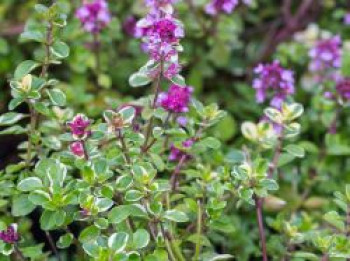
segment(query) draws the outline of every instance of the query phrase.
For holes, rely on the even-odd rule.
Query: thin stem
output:
[[[98,33],[94,33],[93,36],[93,51],[95,58],[96,68],[95,66],[96,72],[95,70],[96,76],[96,82],[98,86],[100,88],[98,78],[101,71],[101,67],[100,50],[100,44],[99,35]]]
[[[201,249],[201,245],[202,225],[202,205],[201,200],[198,200],[197,203],[198,207],[197,214],[197,240],[195,248],[195,252],[194,261],[198,261]]]
[[[177,187],[177,179],[183,165],[185,161],[187,156],[185,155],[183,155],[177,165],[173,173],[172,174],[170,181],[171,185],[172,191],[175,191]]]
[[[129,164],[131,164],[131,160],[129,154],[128,148],[127,148],[123,133],[122,133],[121,129],[118,129],[117,131],[118,137],[121,143],[122,150],[126,161]]]
[[[336,134],[337,130],[337,122],[340,116],[341,110],[340,106],[338,104],[338,108],[336,110],[335,115],[330,126],[329,125],[328,133],[332,134]]]
[[[266,242],[264,226],[263,219],[262,209],[262,205],[263,201],[256,195],[254,195],[255,204],[257,219],[258,224],[260,241],[261,245],[261,249],[263,258],[263,261],[268,261],[266,246]]]
[[[275,149],[275,152],[271,163],[268,170],[267,175],[268,178],[272,178],[273,174],[275,170],[278,165],[278,162],[282,152],[283,138],[283,137],[281,134],[278,138],[277,145]]]
[[[347,207],[346,215],[346,219],[345,234],[348,239],[350,239],[350,204],[348,204]],[[346,261],[350,261],[350,258],[347,258]]]
[[[84,140],[81,141],[83,148],[84,154],[84,158],[87,162],[89,160],[88,149],[87,151],[86,141]]]
[[[14,251],[17,257],[19,257],[19,259],[25,261],[26,259],[23,254],[19,248],[17,243],[15,243],[14,246]]]
[[[58,260],[61,261],[61,257],[60,256],[53,240],[49,232],[45,232],[45,234],[51,248],[51,249],[55,255]]]
[[[27,153],[26,162],[26,167],[29,168],[31,162],[32,156],[32,148],[33,144],[32,137],[34,133],[37,126],[39,115],[35,110],[33,107],[33,105],[29,99],[28,104],[30,112],[30,127],[28,141]],[[46,76],[50,63],[50,59],[51,55],[50,48],[53,43],[53,24],[51,20],[50,19],[48,26],[46,34],[46,39],[44,44],[45,46],[45,57],[43,63],[42,69],[40,74],[40,78],[42,78]],[[53,1],[54,5],[55,1]]]
[[[172,115],[170,111],[169,111],[164,123],[164,130],[167,130],[171,116]],[[163,148],[164,152],[168,147],[169,137],[170,136],[166,134],[165,137],[163,144]]]
[[[28,101],[28,104],[30,112],[30,126],[28,138],[27,156],[26,159],[26,167],[29,168],[30,166],[31,161],[32,157],[32,145],[33,141],[32,139],[35,131],[36,119],[36,114],[32,104],[31,101]]]
[[[169,257],[169,258],[171,261],[175,261],[178,259],[176,259],[172,250],[172,248],[169,242],[168,237],[164,228],[163,224],[160,221],[160,226],[162,235],[165,243],[166,247]]]
[[[159,94],[160,90],[160,86],[163,72],[163,62],[161,59],[160,66],[160,71],[158,74],[157,79],[154,83],[154,98],[152,103],[151,106],[152,109],[155,109]],[[145,141],[142,147],[142,155],[148,151],[151,147],[148,146],[149,138],[150,140],[153,125],[154,119],[154,117],[153,114],[149,121],[146,129],[145,140]]]

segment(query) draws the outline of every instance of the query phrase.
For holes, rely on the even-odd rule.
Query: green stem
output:
[[[160,71],[157,77],[157,79],[154,83],[154,97],[151,106],[152,109],[155,109],[159,94],[163,71],[163,60],[161,60],[160,65]],[[154,116],[152,115],[149,121],[146,129],[145,140],[145,141],[142,147],[142,151],[141,155],[142,155],[148,151],[151,147],[152,146],[148,146],[149,140],[151,136],[152,129],[154,120]]]
[[[170,243],[175,255],[178,258],[175,260],[180,261],[186,261],[186,260],[181,252],[181,251],[178,245],[177,245],[171,238]]]
[[[28,101],[28,104],[30,112],[30,128],[28,138],[28,143],[26,161],[26,167],[29,168],[30,166],[31,161],[32,157],[32,150],[33,138],[32,140],[35,131],[36,125],[36,114],[32,104],[31,101]]]
[[[17,243],[15,243],[14,246],[14,251],[16,255],[19,259],[24,261],[27,260],[24,256],[20,249],[19,248]]]
[[[169,257],[171,261],[177,261],[177,260],[174,255],[171,245],[168,239],[168,237],[164,228],[163,224],[160,221],[160,225],[161,231],[165,244]]]
[[[195,252],[194,261],[198,261],[201,249],[201,243],[202,225],[202,204],[200,200],[197,201],[198,206],[197,217],[197,240],[195,248]]]

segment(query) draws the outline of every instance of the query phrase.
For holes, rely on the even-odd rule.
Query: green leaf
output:
[[[137,190],[130,190],[126,192],[125,196],[125,200],[130,201],[137,201],[139,200],[144,196],[143,193]]]
[[[27,60],[22,62],[17,66],[17,67],[15,71],[14,76],[15,80],[19,81],[20,80],[25,76],[31,72],[32,71],[39,66],[40,66],[40,64],[32,60]]]
[[[120,116],[121,114],[124,123],[126,123],[130,124],[133,120],[135,116],[135,108],[131,106],[126,106],[128,107],[125,107],[120,110],[119,111]]]
[[[57,58],[62,59],[63,59],[69,56],[69,46],[65,43],[61,41],[56,41],[50,48],[51,53],[57,57]]]
[[[109,221],[113,224],[117,224],[122,222],[128,218],[130,214],[130,209],[128,205],[121,205],[115,207],[108,213],[108,217]]]
[[[324,215],[324,220],[325,220],[329,223],[337,228],[342,231],[344,231],[345,227],[345,225],[342,217],[335,211],[330,211]]]
[[[150,236],[148,232],[146,230],[142,229],[138,229],[133,235],[133,245],[136,249],[140,249],[146,247],[148,244],[150,240]]]
[[[261,181],[260,179],[259,185],[268,190],[278,190],[279,188],[278,184],[275,180],[271,179],[262,179]]]
[[[114,203],[113,200],[106,198],[98,198],[95,203],[96,207],[97,207],[99,212],[104,212],[106,211],[113,206]]]
[[[221,144],[219,140],[215,138],[211,137],[208,137],[202,140],[197,144],[199,144],[206,147],[213,149],[219,149],[221,146]]]
[[[40,225],[41,229],[46,230],[51,230],[55,228],[56,224],[56,212],[54,211],[44,210],[44,211],[41,216],[40,221]]]
[[[20,40],[23,41],[32,41],[43,42],[45,41],[45,37],[44,34],[39,31],[24,31],[20,36]]]
[[[125,175],[118,177],[118,179],[116,181],[116,189],[120,191],[123,191],[127,189],[132,185],[133,181],[132,177],[130,176]]]
[[[46,204],[51,201],[51,197],[50,196],[47,192],[41,190],[37,190],[32,192],[31,192],[27,199],[31,200],[29,201],[36,205],[41,205],[42,207],[45,203]]]
[[[130,78],[129,77],[129,82],[130,86],[135,87],[140,87],[149,84],[151,82],[151,78],[149,78],[146,74],[139,72],[132,74]]]
[[[97,227],[92,225],[86,228],[80,233],[79,240],[84,243],[85,242],[96,240],[100,233],[100,231]]]
[[[0,126],[12,125],[16,123],[25,117],[27,116],[21,113],[9,112],[8,113],[2,114],[0,117]]]
[[[67,234],[61,236],[59,239],[57,243],[57,247],[62,249],[67,248],[72,244],[74,237],[75,236],[71,233],[67,233]]]
[[[35,177],[30,177],[25,179],[24,179],[19,182],[17,186],[18,190],[25,191],[25,192],[30,191],[32,191],[43,187],[42,181],[39,178]]]
[[[180,223],[181,222],[187,222],[189,220],[187,216],[184,212],[177,210],[168,210],[164,213],[163,218],[176,222]]]
[[[12,215],[16,217],[21,216],[25,216],[32,212],[35,208],[36,206],[29,201],[27,195],[18,195],[20,196],[16,196],[13,198],[12,207]]]
[[[108,247],[118,253],[118,252],[122,252],[125,248],[127,244],[129,237],[129,236],[127,233],[123,232],[119,232],[111,235],[108,240]]]
[[[271,120],[276,123],[282,124],[283,122],[283,117],[280,111],[274,108],[268,108],[264,110],[265,115]]]
[[[24,97],[18,97],[13,99],[12,99],[9,104],[8,106],[9,110],[13,110],[17,107],[26,100],[25,99]]]
[[[20,249],[22,253],[25,257],[30,258],[30,260],[40,260],[40,256],[41,258],[43,253],[42,249],[44,245],[45,244],[41,244],[37,245],[28,247],[21,247],[21,249]]]
[[[27,133],[27,130],[24,128],[18,125],[13,125],[15,126],[12,126],[1,131],[0,130],[0,135],[6,135],[13,134],[11,135],[22,134]]]
[[[185,78],[182,76],[178,74],[176,75],[173,77],[172,76],[171,82],[177,85],[184,86],[186,86]]]
[[[350,184],[347,184],[346,187],[346,194],[345,192],[348,201],[350,202]]]
[[[303,158],[305,155],[305,151],[303,147],[296,145],[291,144],[287,146],[283,149],[286,151],[290,154],[296,157]]]
[[[47,93],[50,99],[53,104],[54,105],[61,106],[65,106],[66,102],[66,95],[59,89],[50,89],[52,90],[47,90]]]
[[[312,253],[308,252],[307,252],[298,251],[293,253],[293,258],[298,258],[303,260],[307,260],[314,261],[320,260],[320,258],[316,255]]]

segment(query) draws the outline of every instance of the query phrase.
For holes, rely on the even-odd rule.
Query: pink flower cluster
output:
[[[90,2],[88,1],[84,1],[83,5],[77,10],[75,15],[80,21],[85,31],[95,34],[100,32],[103,29],[111,22],[111,17],[106,0],[94,0]]]
[[[273,97],[270,103],[272,107],[280,108],[283,102],[287,96],[294,93],[294,76],[292,71],[285,69],[280,65],[279,61],[275,61],[270,64],[261,64],[256,67],[254,71],[257,75],[253,83],[253,88],[256,89],[256,99],[259,104],[265,101],[268,95],[268,91],[271,90]]]
[[[179,73],[181,68],[178,62],[178,52],[181,51],[180,39],[184,37],[184,30],[181,22],[173,17],[173,9],[172,4],[176,1],[172,0],[146,0],[146,4],[150,9],[148,15],[137,23],[134,33],[135,37],[140,37],[143,41],[142,50],[150,55],[150,59],[158,63],[162,62],[163,64],[162,68],[164,77],[170,79]],[[161,69],[159,65],[152,74],[158,74]]]
[[[179,21],[170,16],[166,17],[155,17],[150,15],[138,22],[137,26],[141,30],[144,41],[144,50],[149,54],[151,58],[157,61],[161,60],[166,61],[170,61],[172,57],[176,57],[178,52],[177,48],[179,44],[179,40],[184,37],[184,31],[182,26]]]
[[[67,123],[68,127],[69,127],[74,139],[76,139],[76,141],[72,142],[70,145],[70,150],[75,156],[80,157],[84,157],[85,155],[84,140],[91,135],[91,131],[89,129],[91,122],[86,116],[82,114],[77,114],[73,119],[73,120]]]
[[[239,0],[211,0],[211,2],[206,5],[205,9],[206,13],[213,16],[218,14],[222,12],[228,14],[232,13],[239,3]],[[243,3],[247,5],[250,5],[252,1],[250,0],[242,0]]]
[[[184,113],[188,111],[188,106],[191,99],[191,96],[193,92],[193,88],[188,86],[182,87],[178,85],[172,84],[169,89],[168,92],[164,92],[159,95],[157,102],[158,106],[162,107],[166,110],[170,112],[177,113]]]
[[[12,244],[16,243],[19,239],[19,236],[17,232],[17,225],[15,224],[10,224],[12,225],[8,226],[6,230],[0,232],[0,240],[1,240],[6,243]]]
[[[335,69],[340,68],[341,64],[341,48],[342,42],[340,36],[335,36],[331,38],[318,41],[314,47],[310,50],[309,54],[311,61],[309,67],[312,72],[325,72],[331,69]]]

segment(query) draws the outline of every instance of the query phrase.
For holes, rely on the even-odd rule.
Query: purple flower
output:
[[[106,0],[94,0],[90,2],[85,0],[83,4],[80,8],[78,8],[75,15],[80,21],[85,31],[92,33],[99,33],[103,29],[111,22],[111,17]]]
[[[88,126],[89,128],[91,122],[86,116],[82,114],[77,114],[73,119],[73,120],[67,123],[73,136],[76,138],[82,139],[85,138],[91,134],[92,133],[88,130]]]
[[[144,45],[143,46],[143,50],[149,54],[151,58],[157,61],[161,60],[168,61],[172,58],[177,56],[177,47],[179,44],[179,40],[184,37],[184,31],[182,26],[179,21],[176,20],[170,16],[166,17],[157,18],[151,15],[141,20],[136,24],[141,31],[141,35],[143,36]]]
[[[274,61],[273,63],[269,64],[261,64],[256,67],[254,71],[257,75],[257,77],[253,82],[253,88],[256,89],[256,99],[258,103],[262,103],[266,100],[268,93],[269,88],[272,92],[273,97],[270,103],[272,107],[280,108],[283,102],[287,96],[294,93],[294,76],[292,71],[283,68],[278,61]]]
[[[340,36],[335,36],[331,38],[318,41],[314,47],[309,51],[309,55],[311,60],[309,67],[311,71],[316,72],[324,72],[330,69],[338,69],[341,65],[341,46],[342,44]]]
[[[181,69],[181,66],[179,64],[175,63],[171,63],[168,68],[164,71],[164,77],[169,78],[167,79],[172,79],[174,76],[178,75]]]
[[[188,111],[188,107],[191,97],[192,91],[193,93],[193,88],[191,87],[185,86],[187,87],[182,87],[178,85],[172,84],[174,85],[171,85],[168,91],[160,94],[157,101],[157,104],[162,107],[166,110],[170,112],[179,113],[183,113]]]
[[[85,153],[83,142],[79,141],[76,141],[70,144],[70,150],[75,156],[80,157],[84,157]]]
[[[350,78],[345,78],[341,80],[336,84],[336,88],[337,92],[341,98],[342,97],[345,100],[350,100]]]
[[[228,14],[232,13],[239,3],[239,0],[211,0],[211,2],[206,5],[205,8],[206,13],[213,16],[216,15],[221,12]],[[251,0],[242,0],[243,4],[248,5],[252,4],[251,3]]]
[[[237,0],[213,0],[208,4],[206,5],[205,10],[207,14],[211,15],[215,15],[219,13],[220,12],[224,12],[228,14],[230,14],[236,7],[239,3],[239,1]]]
[[[350,25],[350,12],[346,14],[345,13],[344,20],[344,24],[346,25]]]
[[[12,225],[8,226],[6,230],[0,232],[0,239],[6,243],[12,244],[16,243],[19,239],[19,236],[17,232],[17,224],[10,224]]]
[[[180,161],[184,156],[186,161],[187,160],[188,160],[192,157],[183,149],[181,149],[176,147],[172,144],[170,148],[169,160],[172,161]],[[194,143],[194,141],[193,139],[189,139],[183,142],[182,143],[183,148],[188,149],[192,147]]]

